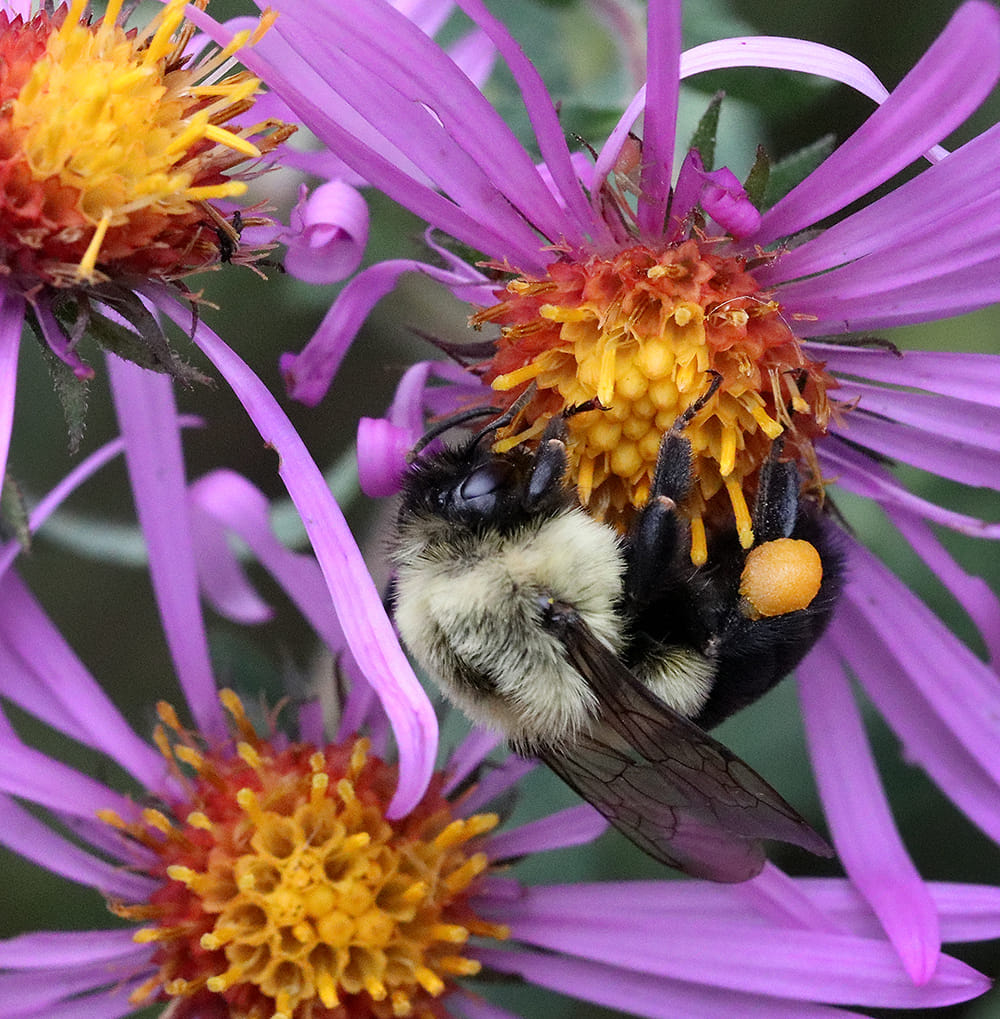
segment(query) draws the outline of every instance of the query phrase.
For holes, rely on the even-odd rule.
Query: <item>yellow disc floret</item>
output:
[[[437,783],[416,810],[401,821],[388,821],[383,814],[396,784],[395,769],[370,755],[366,739],[322,749],[296,743],[280,750],[254,735],[237,698],[227,691],[223,695],[243,737],[234,756],[201,751],[165,706],[160,716],[175,735],[160,731],[157,743],[193,771],[186,803],[174,805],[172,815],[147,809],[141,825],[126,825],[111,814],[106,818],[155,850],[164,882],[146,904],[115,907],[120,916],[145,921],[135,939],[156,944],[157,976],[132,996],[135,1003],[174,998],[178,1015],[199,1014],[216,999],[233,1019],[348,1019],[443,1015],[437,1001],[455,977],[477,973],[480,964],[462,953],[470,934],[506,937],[506,930],[477,918],[468,905],[469,894],[488,865],[485,852],[475,850],[475,840],[492,829],[498,820],[493,813],[454,819]]]
[[[722,516],[734,522],[744,548],[754,541],[748,504],[755,490],[759,470],[777,436],[784,435],[786,454],[814,465],[810,440],[825,429],[829,413],[825,392],[834,380],[806,357],[775,303],[756,283],[743,258],[725,254],[721,240],[690,239],[655,251],[640,244],[607,257],[555,260],[544,279],[520,277],[509,283],[499,304],[474,316],[473,324],[498,323],[503,328],[495,356],[479,370],[494,389],[511,402],[533,384],[535,390],[511,434],[501,435],[498,450],[535,439],[553,415],[567,413],[571,469],[581,502],[596,517],[626,528],[635,509],[647,501],[662,436],[719,380],[715,393],[683,428],[693,452],[694,491],[683,510],[692,523],[692,559],[705,561],[704,525]]]
[[[741,577],[740,593],[747,605],[747,614],[754,618],[778,616],[808,607],[816,596],[822,583],[823,569],[818,551],[810,542],[798,539],[782,538],[760,544],[748,553]]]
[[[77,0],[52,15],[42,12],[29,22],[0,17],[0,74],[5,101],[0,111],[0,151],[5,162],[0,187],[4,223],[0,244],[9,272],[38,276],[58,285],[99,280],[113,270],[174,277],[202,266],[218,248],[215,232],[221,216],[204,203],[245,193],[246,183],[228,173],[236,164],[259,156],[289,134],[284,125],[261,123],[240,129],[230,123],[251,109],[260,81],[245,72],[221,74],[237,49],[253,41],[250,32],[241,32],[229,46],[196,62],[185,52],[194,31],[184,20],[185,0],[168,0],[144,29],[127,31],[117,22],[122,2],[111,0],[103,18],[93,24],[83,18],[87,0]]]

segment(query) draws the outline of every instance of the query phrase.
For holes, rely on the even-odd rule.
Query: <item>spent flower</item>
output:
[[[85,0],[59,6],[0,4],[0,337],[0,474],[5,468],[12,420],[18,347],[25,322],[32,328],[49,360],[67,411],[74,446],[82,433],[82,392],[94,369],[81,358],[79,344],[85,334],[124,357],[189,382],[202,377],[172,347],[141,295],[143,285],[157,285],[190,298],[184,278],[227,261],[255,264],[267,251],[240,244],[240,230],[269,222],[250,208],[230,218],[226,205],[247,192],[247,181],[259,174],[261,159],[287,139],[295,127],[267,118],[257,119],[253,103],[261,82],[246,70],[233,70],[233,53],[266,33],[271,15],[235,35],[228,46],[198,51],[182,0],[165,2],[144,27],[125,27],[133,9],[113,0],[100,18],[92,18]]]

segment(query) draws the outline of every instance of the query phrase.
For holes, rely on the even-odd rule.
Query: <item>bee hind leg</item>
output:
[[[797,522],[800,498],[800,478],[796,463],[792,461],[782,462],[779,458],[782,451],[783,443],[780,437],[773,442],[769,456],[761,466],[757,493],[753,513],[754,544],[758,545],[791,536]]]

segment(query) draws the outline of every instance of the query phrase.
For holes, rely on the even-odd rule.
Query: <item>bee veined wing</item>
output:
[[[726,882],[745,881],[760,872],[766,859],[760,838],[791,842],[819,855],[833,855],[828,845],[765,780],[731,751],[656,697],[590,630],[571,608],[571,619],[563,618],[550,629],[562,641],[568,661],[589,681],[602,707],[602,721],[610,731],[605,738],[599,733],[558,748],[535,748],[538,756],[625,835],[652,857],[695,876]]]

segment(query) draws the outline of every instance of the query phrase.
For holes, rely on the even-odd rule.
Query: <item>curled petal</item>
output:
[[[359,480],[362,491],[372,498],[384,498],[395,494],[400,490],[402,477],[407,465],[407,454],[419,437],[419,433],[395,425],[384,419],[363,418],[359,420],[357,440],[358,451]]]
[[[734,237],[740,238],[748,236],[756,231],[760,223],[760,214],[748,197],[742,185],[733,173],[727,168],[722,168],[716,171],[702,173],[704,183],[700,203],[705,212],[717,223]]]
[[[286,243],[288,247],[284,265],[291,274],[308,283],[321,284],[336,282],[354,273],[359,266],[367,242],[369,223],[367,204],[355,188],[339,180],[331,180],[317,188],[306,198],[304,186],[300,194],[300,201],[292,215],[292,232]]]
[[[379,263],[361,272],[349,282],[328,311],[316,333],[300,354],[283,354],[280,364],[289,395],[309,405],[315,405],[325,395],[354,336],[377,302],[394,289],[401,275],[408,272],[419,272],[448,286],[457,286],[480,280],[478,274],[466,267],[463,272],[448,271],[415,260],[393,260]]]
[[[498,860],[516,858],[549,850],[588,843],[600,836],[608,827],[608,822],[589,804],[585,803],[555,813],[541,819],[504,832],[491,838],[488,849],[491,859]]]

